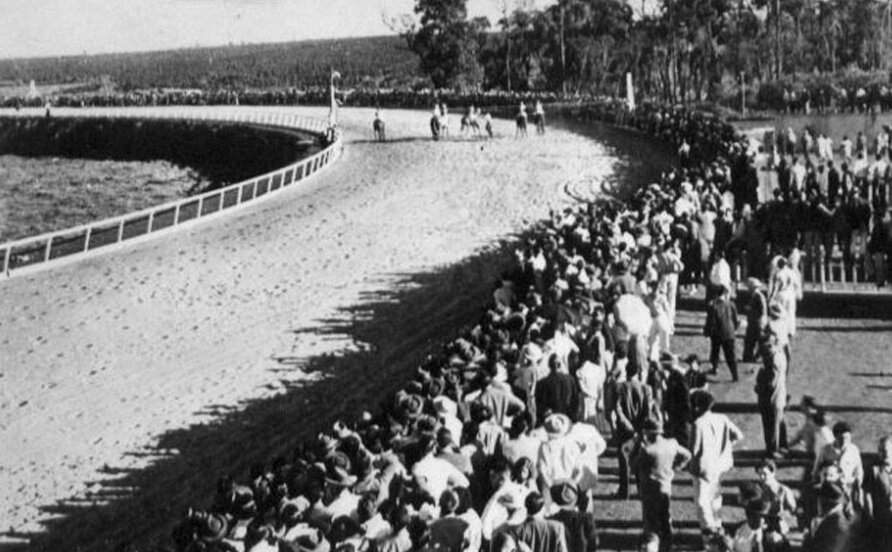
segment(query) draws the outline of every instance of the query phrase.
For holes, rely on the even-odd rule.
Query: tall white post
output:
[[[632,76],[631,72],[626,72],[626,92],[628,109],[631,111],[634,111],[636,106],[634,92]]]

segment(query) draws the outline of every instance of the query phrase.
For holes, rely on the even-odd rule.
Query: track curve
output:
[[[299,369],[301,359],[362,347],[344,335],[318,336],[322,321],[344,320],[344,309],[378,293],[401,285],[403,275],[433,270],[461,260],[547,216],[548,211],[596,194],[592,183],[609,180],[619,161],[601,143],[553,128],[545,139],[513,140],[511,123],[497,121],[497,140],[431,142],[425,134],[426,112],[386,111],[390,143],[371,142],[372,109],[342,111],[346,145],[343,157],[321,176],[272,200],[160,239],[0,283],[0,427],[0,453],[0,489],[0,516],[13,533],[39,532],[49,504],[74,497],[89,498],[114,469],[140,470],[154,459],[138,453],[152,448],[163,433],[214,419],[208,407],[238,408],[241,403],[283,393],[287,386],[319,377]],[[362,400],[362,386],[345,390],[339,401]],[[323,108],[297,108],[298,114],[324,118]],[[312,412],[294,412],[297,418],[311,420]],[[282,359],[294,360],[283,373]],[[480,289],[488,288],[492,281],[480,281]]]

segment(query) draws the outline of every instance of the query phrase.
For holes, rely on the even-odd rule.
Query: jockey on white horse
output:
[[[441,135],[445,137],[449,137],[449,121],[448,108],[444,102],[440,107],[439,126],[439,130]]]

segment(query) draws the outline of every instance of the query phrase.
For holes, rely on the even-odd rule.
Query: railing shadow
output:
[[[500,271],[510,265],[513,247],[507,241],[469,257],[459,263],[431,272],[395,275],[398,281],[393,287],[366,294],[357,304],[342,308],[336,317],[307,328],[291,328],[295,332],[307,332],[350,340],[360,346],[339,354],[302,358],[289,351],[268,360],[272,379],[282,379],[284,390],[274,397],[247,401],[236,406],[209,404],[199,413],[213,418],[210,422],[173,430],[161,435],[155,446],[129,453],[151,460],[147,467],[133,470],[109,465],[93,484],[94,492],[44,506],[41,512],[49,517],[42,532],[26,534],[0,528],[0,550],[7,552],[15,550],[165,550],[172,547],[169,535],[188,507],[206,507],[212,498],[215,480],[224,473],[245,479],[250,464],[268,463],[278,456],[290,457],[296,447],[339,418],[349,418],[365,410],[374,410],[390,394],[406,383],[408,377],[426,356],[470,324],[476,323],[488,303]],[[29,546],[11,541],[31,541]],[[284,378],[283,370],[294,378]]]

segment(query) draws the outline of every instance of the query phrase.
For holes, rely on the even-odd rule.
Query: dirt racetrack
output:
[[[344,157],[327,172],[280,197],[223,218],[128,249],[0,283],[0,503],[0,549],[71,550],[150,550],[169,544],[169,529],[188,506],[208,503],[216,477],[228,471],[242,477],[251,463],[284,455],[340,414],[373,407],[401,383],[425,353],[477,317],[502,266],[509,260],[511,239],[550,209],[599,192],[601,183],[635,185],[669,162],[666,153],[638,136],[597,126],[566,125],[570,130],[550,129],[547,137],[515,142],[509,122],[496,122],[502,136],[493,142],[454,141],[433,143],[426,137],[426,113],[386,112],[391,143],[370,143],[370,110],[344,112],[347,146]],[[794,404],[807,392],[827,406],[832,420],[847,419],[855,428],[855,441],[867,452],[875,451],[875,438],[892,427],[890,403],[892,304],[878,295],[865,298],[807,296],[803,304],[789,388]],[[755,365],[743,365],[741,382],[733,386],[724,366],[711,385],[722,409],[744,428],[747,439],[724,489],[728,504],[735,501],[735,483],[751,478],[763,445],[753,391]],[[615,460],[607,452],[596,510],[604,550],[633,550],[641,524],[638,502],[609,500],[616,481]],[[707,355],[700,300],[682,299],[674,351]],[[689,476],[678,479],[673,507],[682,546],[698,544]],[[783,461],[782,480],[796,482],[803,463]],[[793,432],[802,418],[791,412],[787,417]],[[726,509],[727,517],[739,517],[740,509]],[[300,109],[318,117],[324,111]]]
[[[643,179],[641,164],[631,160],[646,143],[638,137],[610,129],[598,140],[552,128],[546,138],[513,139],[513,125],[497,120],[497,140],[431,142],[426,134],[428,115],[420,112],[386,112],[390,143],[371,143],[371,110],[347,110],[343,114],[347,145],[344,157],[327,172],[278,198],[187,231],[108,254],[0,283],[0,489],[0,545],[30,542],[36,549],[112,549],[125,540],[143,546],[165,542],[171,524],[187,506],[207,500],[216,476],[229,469],[240,475],[250,463],[284,453],[339,412],[374,406],[384,392],[399,384],[428,348],[476,317],[505,258],[501,243],[554,208],[598,192],[602,183]],[[324,118],[325,110],[301,108],[300,112]]]

